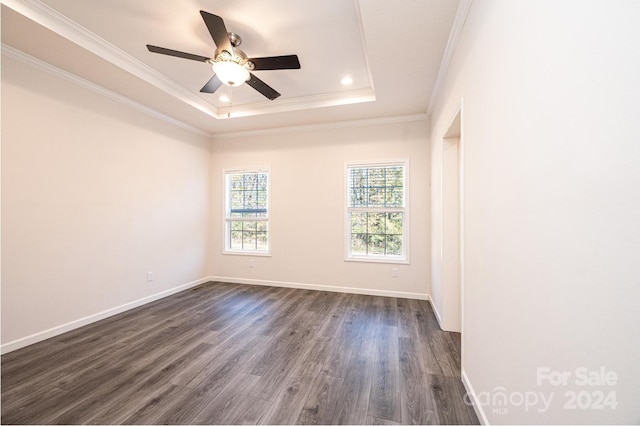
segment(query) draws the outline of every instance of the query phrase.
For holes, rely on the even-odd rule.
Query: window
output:
[[[390,162],[347,164],[346,170],[347,190],[347,240],[346,244],[347,260],[362,260],[390,262],[407,262],[407,240],[408,230],[406,178],[407,160]]]
[[[225,253],[269,254],[269,170],[260,170],[235,171],[225,172]]]

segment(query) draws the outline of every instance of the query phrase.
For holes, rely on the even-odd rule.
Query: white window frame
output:
[[[261,256],[271,256],[271,239],[272,233],[270,217],[271,209],[271,171],[269,166],[256,167],[233,169],[227,169],[223,170],[223,183],[224,187],[223,196],[223,204],[224,208],[223,215],[223,254],[236,255]],[[228,176],[236,174],[253,174],[256,173],[262,173],[267,174],[267,213],[266,217],[254,218],[256,217],[239,218],[230,216],[230,192]],[[261,221],[266,222],[267,230],[267,250],[262,250],[231,249],[230,241],[230,231],[229,229],[230,223],[236,221]]]
[[[405,158],[401,159],[378,160],[362,161],[351,161],[345,162],[344,180],[345,202],[344,228],[345,236],[345,261],[405,264],[410,264],[409,249],[410,202],[409,197],[409,160]],[[381,213],[402,212],[403,216],[402,256],[380,255],[360,255],[351,253],[351,212],[377,212]],[[390,166],[404,166],[404,182],[403,193],[404,207],[400,208],[364,207],[350,207],[349,171],[353,168],[366,168],[387,167]]]

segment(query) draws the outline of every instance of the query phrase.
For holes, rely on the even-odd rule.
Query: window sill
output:
[[[271,253],[269,252],[257,252],[241,251],[237,251],[223,250],[222,254],[225,255],[232,255],[249,256],[270,257],[271,257]]]
[[[396,264],[402,264],[409,265],[410,261],[405,258],[401,258],[393,259],[395,258],[373,257],[346,257],[344,260],[348,262],[354,262],[373,263]]]

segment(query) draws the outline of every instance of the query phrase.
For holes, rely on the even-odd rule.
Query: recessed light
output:
[[[345,86],[351,85],[353,83],[353,79],[349,76],[346,76],[341,79],[341,84]]]
[[[228,96],[224,95],[223,95],[219,97],[219,101],[224,102],[222,103],[227,103],[231,100],[230,99]]]

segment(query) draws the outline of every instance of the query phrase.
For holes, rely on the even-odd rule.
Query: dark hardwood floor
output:
[[[460,379],[460,335],[441,331],[428,302],[422,301],[294,289],[217,283],[209,283],[2,356],[1,420],[3,424],[432,424],[478,424],[473,409],[462,402],[465,391]]]

